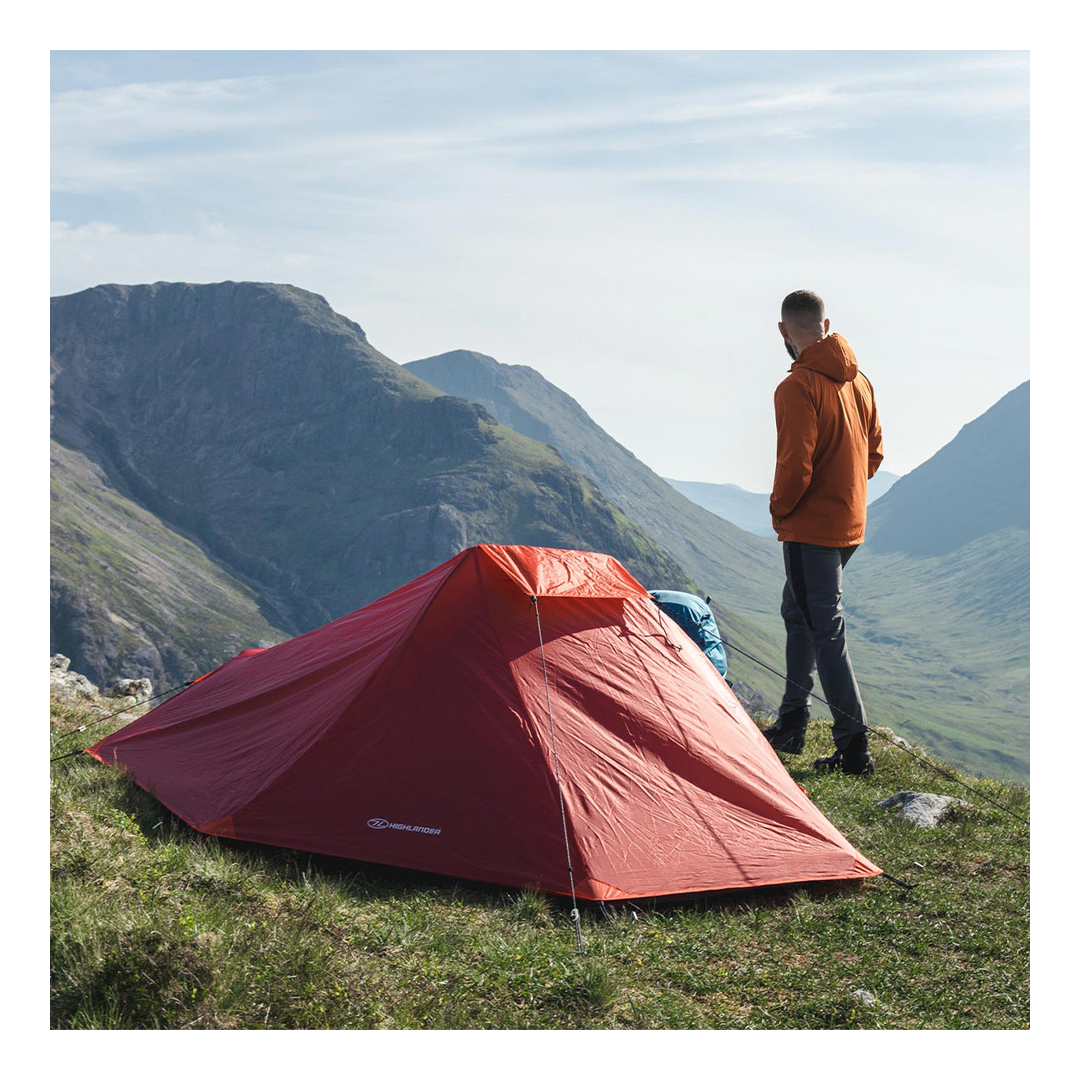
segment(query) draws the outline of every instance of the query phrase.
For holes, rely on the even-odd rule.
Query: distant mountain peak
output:
[[[254,302],[272,301],[291,306],[298,312],[328,323],[340,323],[367,343],[366,335],[358,324],[333,310],[326,299],[321,295],[288,283],[225,280],[211,283],[201,283],[158,281],[150,284],[131,284],[111,283],[94,286],[76,293],[53,297],[53,305],[62,301],[66,304],[80,298],[91,303],[109,298],[115,303],[125,303],[142,298],[155,303],[166,299],[180,304],[186,298],[198,304],[209,301],[219,310],[233,303],[246,306]]]
[[[1025,381],[1000,399],[982,415],[963,426],[957,435],[932,457],[896,482],[876,504],[868,522],[866,545],[871,552],[895,551],[919,556],[947,554],[972,541],[1007,528],[1030,528],[1030,381]]]
[[[437,360],[450,363],[454,361],[480,363],[489,366],[501,367],[506,365],[501,364],[491,356],[478,351],[465,349],[454,349],[414,362],[415,363],[423,363]]]

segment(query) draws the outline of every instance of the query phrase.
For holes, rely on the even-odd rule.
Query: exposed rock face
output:
[[[70,671],[70,658],[60,654],[53,654],[50,659],[50,693],[66,700],[92,700],[98,696],[100,690],[82,674]]]
[[[346,572],[357,575],[383,576],[390,566],[399,567],[413,577],[420,575],[433,565],[447,560],[468,545],[468,527],[466,519],[456,507],[446,504],[436,504],[387,515],[372,522],[355,544],[350,546],[343,555]]]
[[[170,536],[194,544],[224,578],[173,605],[176,615],[151,626],[154,604],[141,611],[131,579],[147,567],[116,573],[111,550],[87,560],[94,543],[79,521],[66,521],[62,541],[67,553],[54,576],[53,619],[65,648],[104,682],[124,672],[168,680],[185,678],[228,651],[224,626],[206,641],[195,632],[206,613],[217,614],[226,594],[235,602],[236,651],[251,637],[268,638],[303,631],[373,600],[474,542],[521,543],[602,550],[614,555],[643,580],[690,588],[686,572],[553,451],[497,424],[483,408],[442,394],[372,348],[360,327],[332,311],[322,298],[290,286],[227,282],[215,285],[108,285],[52,300],[54,436],[60,450],[98,469],[103,489],[160,525],[157,552],[170,550]],[[257,606],[262,624],[244,623],[243,602]],[[128,658],[140,649],[146,665],[133,671]],[[191,638],[169,656],[167,649],[189,629]],[[158,581],[175,578],[178,568],[166,565]],[[83,588],[87,571],[94,571],[95,588]]]
[[[782,559],[771,531],[767,540],[752,536],[688,500],[600,427],[576,400],[529,367],[502,363],[480,352],[458,350],[407,363],[405,368],[438,388],[485,407],[496,419],[524,435],[552,445],[566,462],[594,481],[606,496],[619,505],[633,522],[664,545],[698,583],[719,598],[718,605],[733,605],[744,613],[775,620],[783,577]],[[649,587],[670,587],[658,582]]]
[[[146,677],[168,686],[201,674],[258,640],[283,640],[292,634],[268,623],[255,592],[211,561],[201,549],[113,487],[101,468],[83,454],[52,444],[52,483],[51,652],[71,656],[76,669],[103,685],[122,674]]]

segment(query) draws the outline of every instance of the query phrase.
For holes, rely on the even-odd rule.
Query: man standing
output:
[[[777,387],[774,398],[777,432],[777,459],[770,508],[774,530],[783,545],[786,579],[781,608],[786,628],[787,686],[776,723],[763,732],[776,751],[802,753],[810,713],[809,698],[815,666],[833,717],[832,731],[837,753],[815,761],[815,767],[855,774],[871,773],[875,767],[868,746],[866,715],[847,650],[842,604],[842,571],[865,535],[867,483],[883,461],[882,438],[872,386],[858,368],[854,353],[842,337],[830,333],[822,299],[810,291],[794,291],[783,300],[779,329],[793,363],[788,376]]]

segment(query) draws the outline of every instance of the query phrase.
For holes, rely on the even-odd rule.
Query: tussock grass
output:
[[[805,756],[784,758],[793,776],[851,841],[888,873],[917,887],[908,891],[885,880],[768,889],[618,905],[582,905],[585,954],[578,955],[567,900],[204,836],[187,827],[120,773],[81,755],[52,765],[52,1026],[56,1028],[264,1029],[391,1028],[395,1029],[1022,1028],[1029,1022],[1029,859],[1027,826],[921,766],[912,755],[873,739],[878,772],[871,778],[813,774],[812,758],[831,749],[827,724],[813,723]],[[936,791],[969,801],[935,830],[918,829],[873,805],[900,790]],[[1023,818],[1028,815],[1028,788],[965,777],[972,786]],[[94,716],[79,708],[55,707],[53,729],[64,732]],[[114,721],[59,744],[56,752],[97,741]]]

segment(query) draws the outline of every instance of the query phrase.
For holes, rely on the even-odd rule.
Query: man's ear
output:
[[[828,318],[824,318],[823,325],[824,334],[828,336],[830,323]]]
[[[782,321],[778,323],[778,328],[780,333],[782,337],[786,340],[788,339],[788,335],[785,329],[784,323]]]

